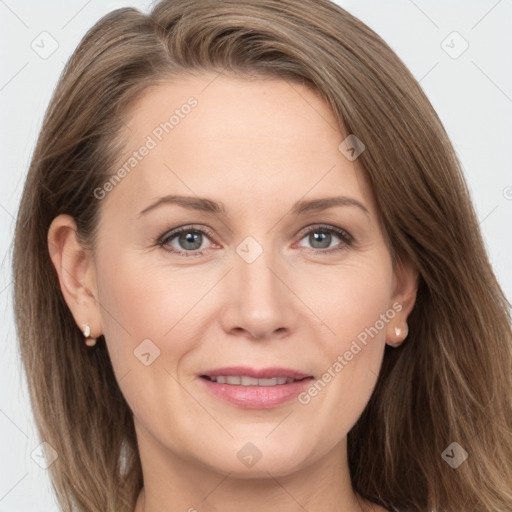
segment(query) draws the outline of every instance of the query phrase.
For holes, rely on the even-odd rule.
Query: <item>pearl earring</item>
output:
[[[407,324],[405,324],[405,328],[401,328],[397,327],[394,328],[395,334],[397,338],[402,338],[402,340],[394,343],[390,342],[387,342],[388,345],[394,348],[396,348],[402,344],[404,339],[407,337],[408,332],[408,328]]]
[[[98,339],[90,337],[90,331],[91,333],[90,326],[87,324],[82,324],[81,327],[83,334],[86,339],[85,341],[86,345],[91,347],[95,345],[97,340]]]

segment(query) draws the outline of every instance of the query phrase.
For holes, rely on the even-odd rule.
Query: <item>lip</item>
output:
[[[239,376],[243,375],[255,378],[270,378],[279,376],[282,377],[297,379],[301,379],[311,376],[292,369],[280,367],[270,367],[258,369],[242,366],[237,366],[235,367],[228,367],[220,368],[204,372],[200,375],[205,375],[210,377],[225,376]]]
[[[276,407],[294,398],[310,384],[314,377],[288,368],[276,367],[259,369],[240,367],[221,368],[205,372],[199,376],[207,390],[217,397],[227,401],[239,407],[247,409],[264,409]],[[295,382],[272,386],[249,386],[222,384],[211,381],[204,377],[233,376],[240,376],[243,375],[256,378],[286,377],[296,379],[302,379]]]

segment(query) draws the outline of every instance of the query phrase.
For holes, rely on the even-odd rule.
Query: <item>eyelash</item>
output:
[[[165,232],[157,238],[156,245],[171,253],[187,257],[194,256],[200,256],[204,255],[205,250],[185,251],[179,251],[175,249],[168,249],[164,247],[178,235],[185,232],[199,233],[205,235],[210,239],[214,238],[213,232],[206,228],[196,228],[193,226],[184,226],[174,230]],[[312,232],[318,232],[334,234],[340,238],[343,242],[344,246],[333,249],[320,249],[310,248],[308,249],[316,254],[329,254],[343,250],[350,246],[354,243],[354,239],[348,232],[343,229],[332,226],[319,224],[313,226],[301,235],[299,241]]]

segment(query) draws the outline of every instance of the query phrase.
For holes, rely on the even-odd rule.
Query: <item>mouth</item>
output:
[[[268,378],[256,378],[244,375],[238,376],[216,376],[216,377],[205,375],[201,375],[201,377],[215,383],[239,386],[253,386],[272,387],[272,386],[289,384],[295,382],[299,382],[305,379],[309,379],[313,377],[304,377],[300,379],[288,378],[283,376],[279,376]]]
[[[258,370],[246,367],[233,367],[214,370],[199,375],[207,390],[216,397],[242,408],[251,409],[264,409],[278,406],[294,398],[310,384],[314,377],[294,370],[282,368],[267,368]]]

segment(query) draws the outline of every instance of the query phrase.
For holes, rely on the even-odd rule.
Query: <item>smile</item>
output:
[[[227,367],[215,369],[198,375],[199,379],[203,384],[210,395],[224,402],[228,402],[240,408],[249,409],[266,409],[280,406],[292,400],[312,383],[313,377],[292,369],[273,367],[259,369],[237,366],[239,367]]]
[[[296,379],[284,377],[260,378],[256,378],[244,375],[240,376],[219,376],[215,377],[203,376],[212,382],[222,384],[248,386],[262,386],[267,387],[292,383],[303,379]]]

